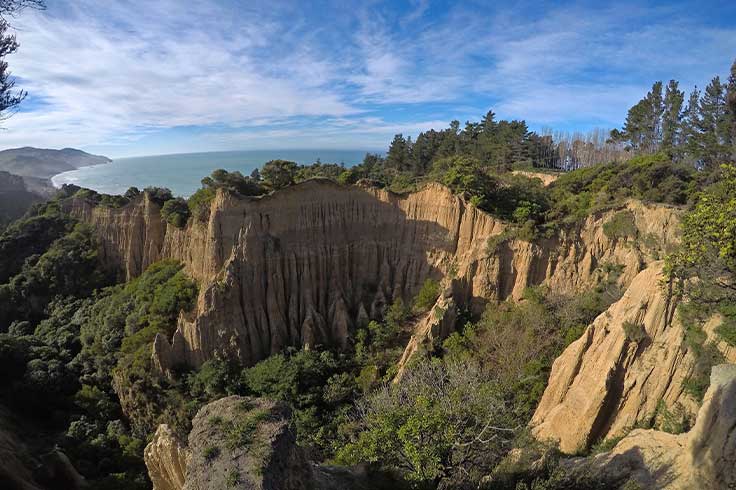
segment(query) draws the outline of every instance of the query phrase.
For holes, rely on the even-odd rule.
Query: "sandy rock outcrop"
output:
[[[720,337],[716,329],[723,323],[724,319],[720,313],[717,313],[707,320],[703,326],[703,330],[707,337],[708,342],[713,343],[725,360],[729,363],[736,364],[736,346],[731,345]]]
[[[202,408],[195,417],[189,437],[189,446],[192,456],[187,467],[185,490],[205,490],[215,488],[228,488],[270,490],[295,490],[311,487],[312,471],[301,448],[297,447],[295,434],[289,427],[289,410],[284,404],[261,399],[232,396],[215,401]]]
[[[152,440],[146,447],[144,451],[144,459],[154,490],[181,490],[184,486],[187,468],[191,455],[187,447],[182,444],[168,425],[162,424],[158,428]]]
[[[431,351],[435,342],[445,338],[454,330],[458,312],[451,289],[447,288],[440,296],[433,307],[418,320],[411,336],[397,365],[397,373],[392,382],[398,383],[404,375],[408,363],[414,355],[422,349]]]
[[[570,466],[573,471],[585,470],[609,480],[623,476],[636,481],[642,488],[662,490],[687,490],[691,489],[718,490],[736,487],[736,365],[726,364],[713,367],[711,374],[711,383],[698,414],[695,426],[687,433],[676,435],[653,430],[634,430],[620,441],[611,451],[586,460],[575,460]]]
[[[207,490],[219,488],[230,488],[246,490],[334,490],[350,488],[357,490],[398,489],[397,481],[387,474],[378,475],[368,472],[366,468],[351,468],[322,466],[309,462],[303,449],[296,445],[296,435],[290,427],[290,412],[286,404],[258,398],[230,396],[205,405],[195,416],[186,446],[179,442],[167,426],[161,425],[145,450],[145,461],[155,490]]]
[[[667,288],[662,283],[662,262],[657,262],[637,275],[621,299],[602,314],[588,327],[580,339],[572,343],[554,363],[547,387],[531,422],[536,438],[556,441],[563,452],[570,453],[586,449],[599,440],[620,435],[636,425],[649,423],[661,402],[670,408],[678,405],[694,412],[697,406],[684,392],[684,381],[689,377],[694,361],[684,345],[684,331],[675,314],[676,301],[667,294]]]
[[[364,317],[377,318],[397,297],[409,302],[427,278],[453,277],[454,302],[478,312],[489,301],[520,297],[526,287],[544,283],[561,292],[576,292],[600,282],[605,265],[621,265],[620,283],[626,285],[659,252],[634,246],[630,241],[606,237],[601,225],[623,209],[630,212],[640,235],[657,238],[650,241],[666,248],[677,241],[678,210],[631,201],[622,208],[594,214],[578,227],[562,231],[558,236],[534,244],[510,238],[490,248],[489,239],[504,232],[506,225],[437,184],[429,184],[417,192],[401,196],[370,185],[342,186],[323,180],[311,180],[259,198],[237,198],[218,191],[206,222],[192,218],[183,230],[162,222],[159,208],[145,195],[119,209],[96,207],[78,198],[65,205],[71,213],[98,228],[103,261],[123,278],[136,277],[153,261],[171,257],[182,261],[187,271],[201,283],[196,311],[182,317],[174,337],[156,339],[153,362],[165,372],[178,363],[196,367],[215,356],[230,357],[248,366],[287,346],[346,345],[357,322]]]
[[[542,172],[536,172],[528,171],[518,170],[513,172],[513,174],[527,177],[531,179],[537,179],[541,180],[544,186],[548,186],[557,180],[559,174],[546,173]]]

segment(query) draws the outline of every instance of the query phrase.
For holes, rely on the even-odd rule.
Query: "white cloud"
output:
[[[226,32],[208,17],[197,16],[196,10],[178,14],[179,4],[169,3],[168,8],[154,2],[153,11],[128,3],[129,9],[79,8],[63,19],[36,12],[22,18],[21,28],[22,51],[12,60],[14,73],[22,79],[24,88],[34,95],[41,96],[48,105],[41,111],[19,113],[8,122],[4,142],[27,140],[31,133],[54,145],[63,140],[76,145],[134,134],[146,129],[188,125],[235,124],[254,120],[271,121],[298,116],[343,116],[361,112],[324,85],[315,74],[329,71],[329,66],[306,51],[299,54],[300,76],[291,76],[297,60],[292,58],[285,67],[277,59],[265,70],[260,64],[261,48],[280,32],[270,23],[262,24],[254,17]],[[315,73],[305,72],[312,67]],[[209,12],[216,19],[218,13]]]
[[[385,147],[393,133],[416,134],[419,130],[446,126],[448,120],[467,115],[477,118],[491,106],[501,117],[522,118],[535,125],[619,125],[626,111],[656,79],[680,78],[685,86],[701,83],[728,66],[736,50],[736,28],[704,26],[681,7],[639,7],[632,4],[615,8],[565,7],[506,8],[463,2],[435,9],[429,0],[411,0],[402,11],[392,2],[327,3],[323,10],[291,1],[218,3],[213,1],[78,0],[55,4],[48,13],[26,12],[18,21],[21,50],[9,62],[21,85],[44,104],[37,107],[29,99],[22,112],[10,119],[0,136],[3,147],[16,145],[143,148],[149,139],[172,128],[196,128],[189,141],[180,138],[156,147],[159,151],[233,149],[245,144],[251,147]]]

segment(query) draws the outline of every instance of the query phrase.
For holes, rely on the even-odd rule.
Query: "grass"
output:
[[[216,446],[208,446],[204,449],[203,454],[204,458],[208,461],[212,461],[218,457],[220,453],[220,449]]]
[[[259,423],[269,419],[270,413],[264,409],[259,409],[228,423],[225,428],[227,446],[231,450],[248,447],[253,441],[253,437],[258,427]],[[240,410],[249,410],[241,405]]]
[[[232,469],[227,472],[226,478],[226,484],[228,488],[235,488],[241,481],[240,473],[236,469]]]

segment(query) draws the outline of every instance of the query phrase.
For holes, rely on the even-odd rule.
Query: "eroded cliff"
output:
[[[621,299],[595,320],[578,340],[574,342],[555,360],[547,387],[531,422],[534,433],[538,438],[555,440],[563,452],[572,453],[589,448],[594,443],[607,438],[619,436],[632,427],[650,424],[661,402],[670,409],[678,405],[690,413],[697,411],[697,403],[684,392],[684,384],[691,372],[694,360],[685,345],[685,332],[675,312],[677,300],[669,295],[666,285],[662,284],[662,262],[657,262],[637,275]]]
[[[620,284],[627,285],[657,254],[677,241],[678,210],[631,201],[626,206],[641,237],[652,237],[656,246],[649,250],[624,239],[610,239],[601,228],[619,209],[590,215],[582,224],[535,243],[511,239],[488,240],[503,235],[506,225],[435,183],[409,195],[398,195],[369,185],[341,186],[325,180],[311,180],[260,198],[236,198],[218,191],[206,220],[191,219],[183,230],[163,222],[158,206],[145,196],[119,209],[103,208],[76,198],[66,204],[70,212],[99,229],[101,255],[108,267],[127,279],[137,276],[151,263],[164,258],[177,258],[201,285],[196,311],[182,317],[172,340],[159,336],[155,343],[155,361],[164,371],[181,362],[195,367],[215,356],[230,357],[248,366],[286,347],[325,344],[345,346],[356,323],[380,316],[385,306],[399,297],[409,300],[427,278],[444,278],[455,304],[478,310],[488,301],[520,296],[527,286],[545,283],[558,291],[573,292],[590,286],[601,280],[604,265],[621,266]]]

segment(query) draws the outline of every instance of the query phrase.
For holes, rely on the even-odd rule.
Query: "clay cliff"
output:
[[[589,448],[595,442],[617,436],[638,425],[649,425],[662,401],[668,409],[678,406],[692,414],[697,410],[697,403],[684,393],[684,383],[690,375],[694,361],[685,344],[685,332],[675,312],[678,299],[669,297],[667,285],[662,284],[662,262],[656,262],[638,274],[621,299],[595,320],[578,340],[572,343],[554,363],[548,384],[531,423],[538,438],[555,440],[563,452],[572,453]]]
[[[736,487],[736,365],[726,364],[713,367],[709,388],[697,416],[697,422],[689,432],[677,435],[655,430],[636,429],[621,440],[611,451],[589,458],[570,461],[567,466],[570,473],[585,472],[599,476],[606,480],[630,479],[638,483],[639,488],[677,490],[697,489],[710,490],[730,489]]]
[[[181,362],[195,367],[217,355],[236,359],[248,366],[290,345],[346,345],[357,322],[380,316],[384,308],[398,297],[409,301],[427,278],[445,279],[455,304],[479,311],[487,301],[519,297],[527,286],[544,283],[559,291],[575,292],[601,281],[603,265],[621,265],[620,284],[626,285],[665,248],[677,242],[679,210],[661,206],[650,206],[634,201],[626,203],[641,237],[653,237],[658,249],[645,249],[623,239],[610,239],[601,228],[619,209],[594,214],[578,226],[559,232],[557,236],[532,243],[510,238],[501,240],[506,225],[440,185],[431,183],[415,193],[400,195],[369,185],[341,186],[326,180],[311,180],[259,198],[238,198],[218,191],[206,220],[191,219],[183,230],[162,221],[159,207],[145,195],[119,209],[96,206],[79,198],[66,202],[67,211],[98,228],[102,260],[124,280],[137,276],[151,263],[164,258],[178,258],[201,286],[196,311],[182,317],[173,338],[156,338],[154,360],[164,371]]]

